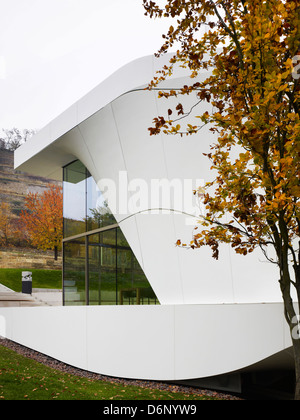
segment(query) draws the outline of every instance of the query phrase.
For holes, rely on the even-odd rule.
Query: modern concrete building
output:
[[[207,126],[196,135],[183,138],[165,135],[149,136],[148,128],[155,116],[167,114],[167,110],[178,103],[178,99],[159,99],[157,90],[147,91],[146,86],[169,58],[144,57],[125,66],[64,112],[15,152],[15,168],[63,181],[64,199],[63,282],[64,306],[49,308],[0,308],[0,334],[77,367],[104,374],[121,377],[172,381],[215,378],[232,374],[237,380],[232,387],[236,390],[240,388],[239,373],[259,367],[293,367],[290,336],[283,315],[283,306],[275,268],[258,252],[246,257],[239,256],[228,246],[221,246],[220,261],[212,259],[210,249],[186,250],[175,246],[177,239],[189,242],[202,207],[192,190],[214,176],[207,158],[203,155],[215,139]],[[159,86],[160,90],[176,89],[190,82],[184,69],[178,67],[170,78]],[[196,98],[190,95],[180,100],[188,110],[192,107]],[[193,112],[186,119],[193,121]]]

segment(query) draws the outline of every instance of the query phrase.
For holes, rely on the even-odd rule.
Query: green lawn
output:
[[[206,396],[195,396],[172,392],[171,387],[169,391],[162,390],[141,388],[137,386],[118,384],[103,381],[84,378],[59,371],[51,368],[31,359],[25,357],[1,345],[0,339],[0,399],[5,400],[110,400],[195,400],[214,399]]]
[[[62,289],[62,274],[61,270],[50,270],[32,269],[27,270],[32,272],[32,288],[43,288],[58,289]],[[23,269],[0,269],[0,283],[13,290],[17,292],[22,292],[22,271],[27,271]]]

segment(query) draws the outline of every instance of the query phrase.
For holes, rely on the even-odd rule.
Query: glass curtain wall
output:
[[[85,238],[80,238],[76,240],[70,241],[64,243],[63,252],[64,256],[63,273],[64,304],[67,305],[82,305],[86,303],[85,294]]]
[[[89,289],[89,304],[94,305],[98,305],[102,304],[107,305],[117,303],[117,281],[116,274],[117,260],[116,237],[116,229],[112,229],[88,237],[88,267]]]
[[[64,305],[113,305],[136,304],[159,304],[157,298],[121,230],[118,226],[93,178],[80,161],[75,161],[64,168],[63,179],[64,205],[63,273]]]

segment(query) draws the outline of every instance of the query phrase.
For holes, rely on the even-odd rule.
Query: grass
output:
[[[2,346],[0,341],[0,399],[5,400],[109,400],[202,400],[215,399],[204,395],[200,396],[190,395],[169,391],[154,389],[149,389],[131,385],[119,384],[99,380],[95,380],[84,378],[56,370],[34,360],[25,357],[12,350]]]
[[[62,274],[61,270],[53,270],[31,269],[10,269],[2,268],[0,271],[0,283],[7,287],[16,292],[22,292],[22,271],[28,271],[32,272],[32,287],[37,288],[62,289]]]

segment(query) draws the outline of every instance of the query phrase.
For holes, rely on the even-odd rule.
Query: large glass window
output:
[[[158,303],[155,295],[144,273],[137,260],[120,228],[117,228],[117,273],[118,295],[118,304],[154,304]]]
[[[99,189],[92,176],[87,171],[86,186],[87,195],[86,198],[87,202],[86,207],[87,216],[86,217],[87,223],[86,230],[88,231],[116,224],[116,221],[109,208],[108,207],[107,203],[103,197],[103,195]]]
[[[155,304],[159,303],[145,275],[120,228],[110,211],[99,189],[91,175],[80,161],[76,161],[65,167],[63,172],[64,212],[63,271],[64,305],[109,305],[142,304]]]
[[[98,305],[102,304],[107,305],[117,303],[117,289],[116,266],[117,259],[116,258],[116,229],[105,231],[98,234],[89,236],[88,243],[89,250],[88,255],[89,277],[89,304],[94,305]]]
[[[85,278],[85,238],[81,238],[64,243],[63,260],[63,279],[64,301],[64,305],[82,305],[86,304],[85,289],[86,289]]]
[[[63,210],[64,232],[64,237],[68,237],[82,233],[86,231],[86,226],[85,222],[86,218],[86,201],[85,197],[86,193],[86,170],[83,164],[79,161],[76,161],[64,168],[63,179]]]

